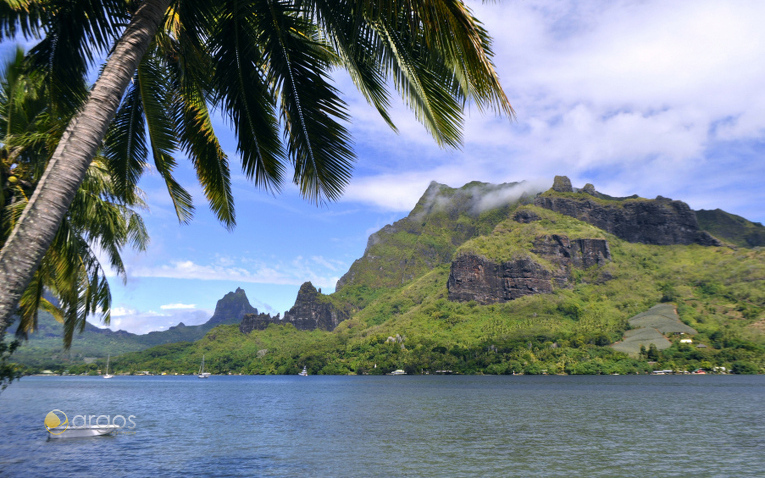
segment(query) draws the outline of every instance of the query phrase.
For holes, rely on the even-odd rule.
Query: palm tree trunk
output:
[[[21,295],[28,285],[55,235],[115,114],[125,91],[141,59],[148,48],[171,1],[167,0],[145,0],[118,41],[101,75],[94,86],[87,101],[81,110],[71,121],[61,139],[23,214],[0,252],[0,336],[9,326]]]

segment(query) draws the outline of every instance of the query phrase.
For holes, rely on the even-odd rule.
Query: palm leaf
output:
[[[45,37],[29,51],[28,59],[32,69],[45,72],[46,82],[46,92],[53,111],[66,116],[71,115],[86,98],[87,89],[83,80],[89,66],[107,52],[120,30],[120,26],[126,23],[129,19],[126,3],[115,0],[73,0],[71,1],[52,1],[39,10],[40,14],[39,20],[46,32]]]
[[[193,216],[194,209],[190,194],[173,178],[173,171],[177,164],[172,155],[177,146],[175,138],[175,129],[173,121],[168,113],[172,104],[171,96],[167,89],[168,79],[160,59],[154,50],[147,53],[138,67],[137,76],[137,83],[143,105],[149,138],[156,168],[164,180],[175,209],[177,217],[181,223],[188,223]]]
[[[311,0],[313,1],[299,1],[295,3],[305,10],[307,16],[318,25],[340,59],[338,66],[344,67],[348,72],[351,79],[370,105],[376,108],[381,117],[393,130],[397,131],[388,112],[390,105],[390,96],[386,87],[386,77],[379,64],[375,59],[379,48],[379,37],[371,27],[347,1]]]
[[[449,86],[454,84],[453,77],[440,61],[437,55],[424,55],[419,47],[416,38],[412,38],[407,31],[397,32],[382,19],[375,26],[382,39],[381,60],[392,72],[395,85],[402,95],[403,99],[439,144],[457,148],[461,144],[462,116],[462,97]]]
[[[338,121],[348,121],[346,106],[329,82],[329,69],[336,59],[325,43],[320,42],[312,24],[304,19],[289,3],[275,0],[269,0],[257,4],[265,8],[255,11],[253,22],[257,30],[261,32],[261,43],[269,60],[269,76],[279,95],[288,153],[295,166],[293,180],[298,186],[303,196],[315,202],[321,202],[325,199],[338,199],[350,178],[354,156],[348,131]]]
[[[284,172],[282,160],[284,155],[277,128],[275,97],[264,72],[267,59],[264,52],[260,47],[260,33],[253,26],[255,2],[240,0],[226,0],[217,3],[213,22],[205,25],[209,32],[209,50],[211,57],[215,59],[215,69],[213,75],[213,85],[217,95],[215,100],[233,127],[237,138],[237,151],[240,156],[244,173],[256,186],[273,191],[279,191]]]
[[[198,69],[200,64],[207,64],[211,70],[212,66],[203,52],[189,46],[196,44],[196,40],[188,39],[184,29],[175,26],[175,34],[181,36],[181,40],[176,40],[165,34],[158,35],[158,44],[168,62],[168,72],[173,88],[173,117],[177,130],[179,145],[191,160],[212,210],[221,222],[231,229],[235,224],[234,200],[231,188],[228,158],[220,144],[213,128],[212,121],[206,102],[205,90],[209,85],[209,69],[206,80]]]
[[[136,79],[130,86],[108,131],[104,141],[103,155],[112,174],[112,181],[117,195],[129,200],[134,191],[146,165],[148,150],[146,142],[144,114],[140,91]]]

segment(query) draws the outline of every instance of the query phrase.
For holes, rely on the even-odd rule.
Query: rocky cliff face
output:
[[[244,317],[240,325],[240,331],[247,334],[254,330],[264,330],[271,324],[282,324],[291,323],[299,330],[312,330],[317,329],[331,331],[341,322],[349,318],[350,310],[336,307],[328,297],[320,293],[310,282],[306,282],[300,288],[294,306],[280,318],[278,314],[275,318],[267,314],[249,314]]]
[[[452,262],[450,275],[447,284],[449,299],[453,301],[468,301],[473,300],[481,304],[490,304],[500,302],[506,302],[527,295],[552,292],[552,274],[541,265],[528,258],[497,264],[478,256],[469,254],[459,256]]]
[[[593,195],[601,196],[594,192],[592,185],[588,185],[587,191],[573,197],[569,195],[561,196],[546,194],[536,198],[533,204],[581,220],[613,234],[626,241],[653,245],[698,244],[709,246],[718,246],[722,243],[704,231],[700,230],[695,214],[685,202],[659,197],[653,200],[627,198],[622,200],[607,201],[595,199]]]
[[[311,330],[318,329],[330,331],[334,329],[340,322],[347,319],[350,315],[348,310],[342,310],[338,308],[324,295],[319,292],[310,282],[306,282],[301,287],[298,293],[296,301],[294,305],[284,316],[284,320],[292,323],[300,330]]]
[[[567,287],[573,268],[587,268],[604,264],[612,258],[607,241],[600,239],[582,239],[570,240],[567,236],[554,234],[539,237],[533,242],[532,253],[552,265],[550,269],[537,262],[530,256],[498,264],[481,257],[471,254],[460,255],[452,263],[447,285],[450,301],[468,301],[473,300],[481,304],[488,304],[513,300],[523,296],[544,293],[551,293],[554,287]]]
[[[281,324],[286,323],[281,320],[279,314],[274,317],[267,313],[261,313],[257,314],[253,313],[254,314],[246,314],[241,321],[239,328],[242,333],[248,334],[254,330],[264,330],[271,324]]]
[[[340,291],[349,286],[363,286],[371,288],[388,288],[399,287],[439,265],[450,262],[457,248],[465,242],[480,235],[489,233],[497,224],[506,218],[519,202],[531,202],[531,197],[541,191],[529,183],[490,184],[473,181],[460,188],[452,188],[433,181],[408,216],[385,227],[370,236],[363,257],[355,261],[349,270],[337,283],[336,290]],[[364,304],[353,304],[360,307]]]
[[[204,325],[210,328],[224,324],[232,324],[239,323],[246,314],[258,314],[257,309],[251,306],[243,289],[237,287],[236,291],[228,293],[217,302],[214,314]]]

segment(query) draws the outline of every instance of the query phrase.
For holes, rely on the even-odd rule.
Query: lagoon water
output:
[[[677,476],[716,477],[765,476],[765,376],[386,376],[382,377],[290,376],[214,376],[210,378],[156,376],[152,377],[25,377],[0,394],[0,476],[45,476],[68,477],[111,476],[174,477],[207,476],[323,477],[613,477]],[[135,428],[112,437],[48,440],[42,421],[53,408],[63,411],[71,421],[75,415],[134,415]]]

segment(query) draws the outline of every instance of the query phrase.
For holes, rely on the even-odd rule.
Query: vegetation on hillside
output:
[[[719,209],[713,210],[702,210],[696,211],[696,216],[698,220],[700,228],[721,239],[741,247],[752,247],[765,246],[765,228],[762,224],[749,221],[742,217],[728,213]]]
[[[520,185],[516,183],[498,185],[476,182],[471,182],[460,188],[453,188],[433,182],[408,216],[382,229],[370,237],[364,256],[355,262],[339,283],[338,290],[334,295],[359,308],[364,308],[387,290],[397,288],[421,276],[436,267],[450,261],[458,247],[469,240],[489,233],[525,200],[526,196],[515,197],[509,192]],[[491,207],[482,206],[481,197],[510,195],[507,200]]]
[[[448,370],[457,373],[567,373],[572,374],[641,373],[656,369],[691,370],[721,367],[741,373],[765,372],[765,250],[698,246],[655,246],[625,242],[569,217],[534,209],[543,219],[532,224],[519,224],[508,218],[497,225],[492,234],[465,243],[460,250],[480,250],[497,260],[505,260],[537,234],[570,233],[572,237],[595,235],[608,239],[614,260],[602,267],[574,271],[569,288],[556,288],[553,294],[528,296],[509,302],[489,305],[449,302],[446,285],[450,265],[444,262],[398,288],[377,289],[365,284],[356,284],[352,290],[367,305],[331,332],[295,330],[291,325],[273,325],[245,336],[234,326],[217,327],[196,343],[170,344],[112,359],[112,366],[118,374],[147,370],[156,373],[194,373],[204,353],[207,366],[212,373],[296,373],[305,365],[312,374],[380,374],[401,368],[412,374]],[[633,357],[608,347],[630,331],[629,319],[661,302],[675,304],[681,321],[698,332],[691,344],[680,343],[680,336],[667,335],[669,348],[646,347]],[[70,367],[70,372],[82,373],[92,371],[103,364]]]

